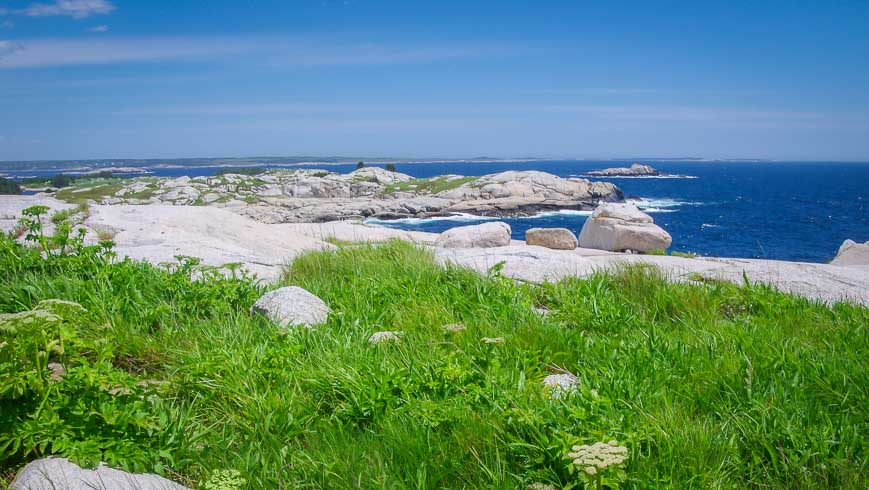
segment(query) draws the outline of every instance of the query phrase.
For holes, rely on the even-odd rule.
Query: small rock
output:
[[[576,248],[578,243],[575,235],[569,229],[563,228],[532,228],[526,231],[525,238],[526,244],[540,246],[552,249],[565,250],[572,250]]]
[[[511,230],[510,226],[502,222],[490,222],[477,225],[465,226],[453,228],[445,231],[441,234],[435,242],[435,246],[446,248],[485,248],[506,246],[510,244]]]
[[[292,286],[282,288],[269,292],[257,300],[251,308],[251,313],[261,314],[273,322],[283,327],[294,326],[302,326],[309,328],[325,323],[331,310],[321,299],[300,287]]]
[[[453,324],[449,324],[442,326],[442,329],[447,332],[450,332],[455,333],[465,331],[466,329],[465,325],[460,323],[455,323]]]
[[[28,464],[19,472],[9,489],[18,490],[126,490],[130,489],[145,490],[189,490],[185,487],[172,481],[153,474],[135,474],[110,468],[104,464],[100,464],[95,470],[84,469],[74,464],[65,458],[48,457],[36,460]]]
[[[394,342],[399,341],[404,332],[397,331],[381,331],[373,333],[369,338],[367,342],[374,344],[385,342]]]
[[[543,381],[543,385],[548,389],[551,396],[556,399],[576,392],[578,387],[579,381],[577,377],[568,373],[563,374],[555,374],[546,376]]]

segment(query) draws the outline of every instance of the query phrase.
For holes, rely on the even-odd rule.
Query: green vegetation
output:
[[[359,161],[356,165],[356,169],[361,169],[365,167],[365,165],[363,161]]]
[[[697,257],[697,254],[689,252],[670,251],[669,253],[665,250],[659,249],[655,249],[645,252],[644,251],[644,255],[651,255],[664,256],[668,255],[676,257],[691,258]]]
[[[58,174],[53,176],[45,177],[33,177],[24,179],[20,182],[27,187],[53,187],[59,189],[71,186],[78,182],[96,179],[112,179],[113,175],[111,171],[102,171],[96,173],[77,175]]]
[[[387,164],[384,167],[385,170],[391,172],[397,172],[397,169],[395,165],[391,163]]]
[[[2,177],[0,177],[0,195],[20,195],[22,192],[20,185],[16,182]]]
[[[264,167],[240,167],[236,168],[227,168],[219,170],[214,176],[219,176],[229,174],[250,175],[248,176],[259,175],[265,173],[268,169]]]
[[[99,201],[112,196],[117,192],[122,189],[125,184],[124,179],[116,178],[88,178],[86,179],[77,179],[73,185],[59,189],[55,194],[56,198],[70,203],[79,204],[85,203],[90,200]]]
[[[421,194],[435,194],[457,188],[467,183],[475,181],[477,177],[465,177],[451,178],[444,176],[438,176],[436,177],[421,179],[414,179],[404,182],[400,182],[387,185],[384,194],[391,194],[397,192],[415,192]]]
[[[304,254],[293,262],[281,284],[299,285],[324,299],[334,311],[326,325],[316,328],[283,330],[247,311],[266,288],[233,270],[229,277],[186,257],[166,268],[113,258],[110,241],[90,248],[74,241],[62,252],[47,256],[4,237],[0,241],[0,312],[21,314],[0,324],[0,475],[44,454],[61,454],[82,462],[104,461],[138,471],[154,471],[200,488],[523,488],[532,483],[684,488],[861,488],[866,480],[868,309],[846,304],[828,306],[779,293],[762,285],[669,284],[647,267],[540,286],[514,283],[493,269],[488,276],[436,265],[429,253],[401,241]],[[628,448],[624,464],[587,478],[567,456],[572,446],[612,440]],[[540,384],[545,375],[566,370],[580,378],[576,394],[554,399]],[[373,331],[403,330],[400,342],[375,345],[366,342]],[[466,331],[444,332],[447,323],[464,323]],[[84,308],[43,302],[50,299],[74,301]],[[66,371],[61,377],[48,364],[60,363]],[[484,337],[505,339],[503,343],[482,343]],[[549,309],[544,317],[534,307]]]

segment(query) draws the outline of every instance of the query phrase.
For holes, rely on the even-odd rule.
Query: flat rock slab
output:
[[[698,275],[706,279],[723,280],[742,285],[744,273],[750,281],[770,284],[785,292],[827,302],[848,301],[869,306],[869,267],[841,267],[833,265],[750,259],[702,258],[606,253],[602,254],[581,248],[574,251],[561,251],[538,247],[516,245],[491,249],[433,249],[439,262],[465,266],[483,273],[503,261],[502,273],[509,277],[530,282],[556,281],[571,276],[585,277],[599,271],[616,271],[631,264],[647,264],[657,266],[668,279],[676,281],[691,281]]]
[[[233,213],[220,208],[201,206],[145,205],[117,205],[113,206],[92,206],[91,217],[85,222],[89,227],[107,226],[115,230],[116,253],[121,257],[146,260],[153,263],[176,262],[175,256],[181,255],[197,257],[206,265],[220,266],[229,263],[241,263],[245,268],[266,280],[276,279],[281,274],[283,266],[290,263],[295,256],[310,250],[333,250],[336,246],[308,236],[294,233],[282,233],[280,229]]]
[[[84,469],[63,458],[50,457],[37,460],[30,463],[21,470],[10,488],[16,490],[127,490],[131,489],[142,490],[189,490],[189,488],[154,474],[134,474],[110,468],[104,465],[99,466],[93,470]]]
[[[320,298],[300,287],[291,286],[281,288],[267,293],[257,300],[251,308],[251,313],[260,314],[282,327],[299,326],[310,328],[325,323],[331,310]]]

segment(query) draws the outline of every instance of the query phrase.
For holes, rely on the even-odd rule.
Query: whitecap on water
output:
[[[466,213],[457,213],[449,216],[438,216],[426,218],[413,218],[387,219],[368,218],[363,221],[364,224],[411,224],[416,225],[441,221],[464,222],[473,222],[497,220],[501,218],[474,215]]]

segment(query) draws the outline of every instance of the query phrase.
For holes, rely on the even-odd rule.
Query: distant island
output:
[[[633,163],[630,167],[621,167],[609,168],[601,170],[588,172],[587,175],[592,176],[600,176],[605,177],[620,176],[624,177],[629,176],[637,177],[642,176],[657,176],[661,175],[659,171],[651,166],[637,163]]]

